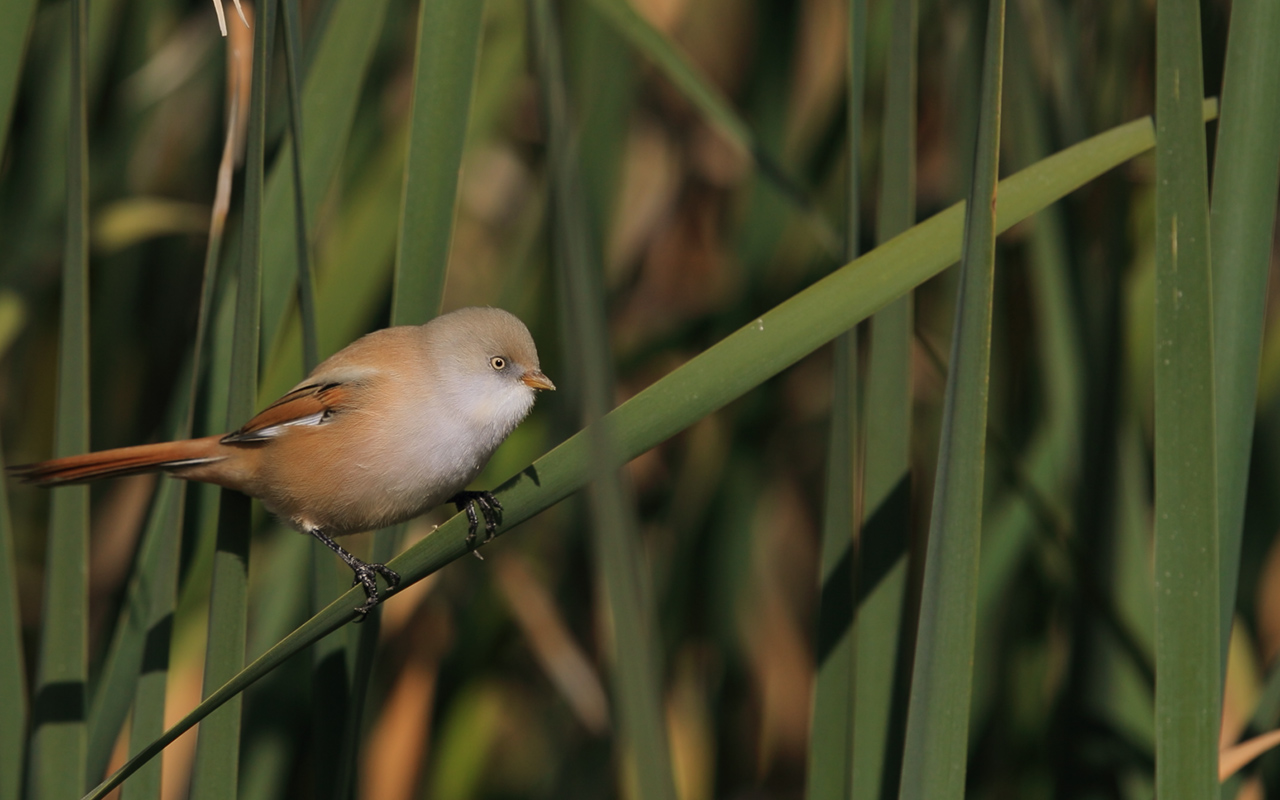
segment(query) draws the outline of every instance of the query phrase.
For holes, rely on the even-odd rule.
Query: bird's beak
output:
[[[528,372],[521,378],[521,382],[530,387],[537,390],[549,390],[553,391],[557,388],[548,377],[539,370],[533,370]]]

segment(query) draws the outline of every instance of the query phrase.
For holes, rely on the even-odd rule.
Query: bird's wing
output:
[[[266,408],[238,430],[224,437],[220,442],[228,444],[260,442],[272,439],[292,427],[321,425],[327,421],[350,401],[354,388],[348,383],[311,383],[294,389]]]

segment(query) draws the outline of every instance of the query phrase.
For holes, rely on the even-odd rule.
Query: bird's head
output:
[[[541,370],[535,344],[527,328],[517,317],[501,309],[472,307],[460,309],[432,320],[426,327],[432,342],[432,352],[437,360],[442,388],[473,423],[498,429],[503,437],[527,415],[539,390],[555,390],[554,384]]]

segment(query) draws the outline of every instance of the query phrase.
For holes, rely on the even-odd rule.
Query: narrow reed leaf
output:
[[[153,562],[147,564],[146,578],[151,584],[143,594],[148,600],[139,675],[133,701],[133,715],[129,724],[129,752],[136,753],[164,730],[164,710],[169,678],[169,648],[172,643],[174,609],[178,602],[178,558],[182,541],[182,517],[186,503],[187,485],[177,480],[167,480],[161,487],[155,503],[155,512],[160,521],[156,527],[157,551]],[[122,800],[160,800],[160,761],[146,765],[122,790]]]
[[[1003,72],[1005,2],[992,0],[988,6],[977,142],[965,224],[964,247],[950,365],[943,410],[942,431],[925,564],[918,635],[911,686],[900,794],[905,800],[941,800],[964,797],[967,761],[984,488],[987,411],[994,279],[997,190]]]
[[[912,228],[788,299],[630,398],[606,417],[615,441],[614,465],[620,466],[754,388],[955,262],[960,257],[965,204],[960,202]],[[1098,176],[1155,146],[1155,130],[1148,116],[1080,142],[1000,182],[997,231],[1005,231]],[[91,800],[101,798],[185,731],[305,647],[356,618],[353,608],[364,596],[354,587],[242,670],[168,731],[85,797]],[[498,492],[504,508],[504,521],[498,532],[506,532],[585,486],[596,473],[585,431],[575,435],[506,482]],[[457,515],[390,563],[408,586],[471,552],[464,516]],[[1204,102],[1204,119],[1216,117],[1216,103]]]
[[[244,175],[244,206],[236,289],[235,323],[232,342],[231,370],[226,423],[228,430],[236,428],[256,412],[259,363],[258,348],[261,331],[261,288],[263,243],[266,232],[263,216],[266,99],[271,47],[277,4],[267,2],[254,21],[254,39]],[[273,267],[273,274],[284,271]]]
[[[810,723],[810,741],[806,797],[812,800],[839,800],[852,797],[855,704],[855,616],[856,534],[862,522],[862,505],[857,483],[861,478],[858,422],[861,417],[857,373],[857,331],[849,331],[836,338],[833,344],[833,388],[824,500],[817,627],[817,663]],[[866,72],[866,0],[850,0],[847,4],[849,25],[845,56],[848,131],[845,150],[847,162],[845,252],[847,262],[857,258],[860,235],[861,136]]]
[[[307,61],[302,80],[301,108],[307,139],[302,155],[304,204],[307,220],[315,220],[342,162],[342,156],[351,133],[360,95],[384,24],[388,0],[336,0],[326,9],[313,56]],[[280,330],[296,288],[297,239],[294,218],[291,141],[286,141],[277,157],[265,190],[262,225],[265,233],[262,245],[262,263],[272,266],[263,274],[262,299],[262,340],[267,353],[279,346]]]
[[[170,480],[163,482],[155,502],[154,513],[161,518],[158,535],[160,540],[153,567],[145,571],[152,585],[141,595],[149,600],[144,641],[130,727],[129,752],[137,752],[163,732],[172,639],[179,577],[179,559],[188,486],[185,481]],[[189,438],[193,433],[199,390],[204,372],[205,349],[213,324],[213,305],[226,216],[230,201],[237,138],[240,125],[240,90],[250,84],[233,76],[228,82],[228,120],[217,180],[207,242],[195,339],[191,353],[191,375],[185,394],[177,401],[179,421],[174,431],[174,439]],[[159,761],[147,764],[122,790],[122,800],[158,800],[161,796],[161,765]],[[228,61],[230,70],[238,70],[245,62],[232,54],[235,39],[229,41]]]
[[[132,706],[136,712],[130,727],[130,740],[141,746],[163,730],[163,707],[167,672],[169,619],[156,626],[153,614],[159,599],[168,596],[170,612],[176,596],[177,558],[181,535],[173,526],[180,485],[177,481],[162,480],[140,543],[135,569],[131,575],[116,634],[104,664],[101,678],[95,687],[89,718],[88,773],[90,782],[99,780],[105,771],[125,720]],[[159,797],[160,764],[148,764],[122,791],[128,798]],[[140,718],[137,712],[140,707],[154,712],[151,719]],[[154,793],[140,791],[145,785],[154,787]]]
[[[254,19],[254,39],[245,167],[244,207],[231,361],[231,378],[228,392],[227,429],[233,429],[254,414],[256,404],[261,316],[261,275],[266,92],[270,45],[273,39],[276,5],[267,1]],[[246,644],[249,540],[251,521],[249,497],[225,489],[220,493],[217,531],[209,605],[209,628],[204,675],[204,693],[208,693],[243,668]],[[196,800],[214,800],[236,796],[239,775],[241,702],[239,696],[204,723],[198,740],[191,792]]]
[[[1224,665],[1235,606],[1247,483],[1250,459],[1269,266],[1280,169],[1280,47],[1280,3],[1238,0],[1232,6],[1214,174],[1210,220],[1210,249],[1213,274],[1214,353],[1221,585],[1221,651]]]
[[[1031,222],[1026,277],[1029,282],[1032,337],[1036,345],[1034,366],[1040,411],[1032,433],[1015,459],[1025,482],[992,498],[984,523],[978,603],[978,642],[987,641],[1005,621],[1010,588],[1033,545],[1066,534],[1064,507],[1069,508],[1078,477],[1080,443],[1083,435],[1084,365],[1081,344],[1083,339],[1073,304],[1068,243],[1062,207],[1053,206],[1040,214]],[[1046,102],[1037,92],[1030,45],[1024,28],[1006,38],[1008,52],[1005,120],[1007,170],[1034,164],[1048,152],[1048,135],[1041,114]],[[1003,677],[981,666],[986,654],[980,644],[975,670],[971,719],[983,719],[1000,695]],[[989,435],[1005,427],[998,420],[988,425]],[[1011,12],[1011,19],[1025,23],[1025,16]]]
[[[817,659],[810,727],[809,769],[805,795],[812,800],[837,800],[850,797],[854,755],[854,677],[855,555],[854,536],[861,510],[856,485],[859,470],[856,460],[859,452],[856,419],[858,412],[858,384],[856,370],[857,332],[846,332],[835,339],[833,357],[833,400],[828,445],[820,577],[820,598],[816,635]]]
[[[164,590],[157,583],[158,560],[172,532],[163,528],[164,504],[172,500],[162,479],[162,489],[157,493],[138,545],[134,569],[130,574],[119,616],[101,668],[92,685],[87,722],[87,780],[91,783],[103,776],[135,697],[143,660],[151,601],[155,594]],[[173,430],[176,426],[170,422],[162,429]]]
[[[74,797],[85,787],[88,658],[88,562],[89,488],[77,485],[52,495],[45,572],[41,643],[32,709],[31,767],[28,796],[39,800]],[[87,120],[88,0],[70,0],[70,106],[66,177],[66,213],[54,454],[57,458],[89,450],[89,309],[88,298],[89,234],[89,177]]]
[[[420,5],[410,134],[395,272],[392,317],[393,324],[422,324],[441,313],[463,150],[479,52],[484,3],[473,0],[438,0]]]
[[[35,16],[36,0],[13,0],[0,5],[0,157],[4,154],[12,113],[23,72],[22,67],[27,51],[27,46]]]
[[[308,373],[320,362],[319,354],[314,279],[311,263],[309,226],[304,187],[303,155],[305,151],[300,92],[299,61],[301,57],[300,22],[297,0],[280,0],[280,11],[283,24],[287,90],[289,106],[289,131],[292,138],[292,166],[294,211],[295,253],[297,265],[297,294],[301,320],[303,348],[303,370]]]
[[[570,101],[577,125],[577,157],[586,207],[595,242],[608,243],[620,201],[618,189],[634,113],[638,80],[637,60],[618,31],[591,4],[569,4],[561,5],[563,15],[565,68]]]
[[[23,768],[29,708],[26,687],[25,662],[18,592],[18,574],[7,487],[0,487],[0,708],[8,709],[0,718],[0,800],[17,800],[21,795]]]
[[[621,726],[614,739],[619,753],[616,763],[633,762],[638,797],[655,800],[676,798],[666,733],[658,642],[654,625],[656,610],[645,571],[649,562],[641,552],[638,527],[614,456],[618,449],[609,424],[591,425],[605,417],[613,403],[614,383],[606,320],[600,248],[594,244],[573,137],[559,28],[550,0],[534,0],[532,8],[533,39],[548,141],[555,246],[562,317],[562,336],[568,355],[577,365],[579,411],[587,429],[588,459],[595,475],[587,487],[597,570],[602,579],[612,632],[613,692]],[[629,794],[624,784],[618,793]]]
[[[91,781],[103,775],[131,705],[133,714],[129,729],[132,748],[136,750],[163,732],[168,660],[177,590],[180,545],[187,483],[161,478],[139,546],[136,567],[131,575],[116,630],[95,686],[89,715],[87,772]],[[200,365],[209,323],[222,231],[219,209],[225,208],[231,189],[229,181],[219,183],[210,223],[195,341],[187,368],[189,378],[174,401],[172,419],[165,427],[174,441],[191,437],[200,378]],[[160,797],[159,763],[149,765],[122,790],[124,799]],[[222,159],[228,177],[233,166],[237,102],[229,102],[230,118]]]
[[[354,684],[351,679],[353,659],[365,658],[371,662],[377,647],[376,641],[367,644],[367,652],[357,648],[363,635],[362,630],[323,639],[312,648],[310,663],[311,667],[309,725],[307,745],[315,798],[350,798],[350,776],[355,774],[358,751],[354,738],[348,735],[349,729],[360,729],[359,719],[352,716],[354,692],[367,693],[367,684]],[[319,613],[335,593],[345,588],[337,569],[342,566],[327,549],[316,547],[309,536],[303,558],[310,562],[310,614]]]
[[[345,800],[358,779],[360,745],[364,742],[364,712],[369,699],[369,690],[372,678],[374,658],[377,652],[381,628],[381,607],[375,607],[367,615],[358,631],[348,629],[345,643],[341,637],[333,637],[345,645],[350,673],[347,719],[340,741],[340,768],[334,781],[331,796]],[[403,530],[376,532],[370,561],[376,563],[389,561],[395,554],[395,547],[402,539]]]
[[[640,15],[629,0],[590,0],[591,4],[607,19],[686,96],[728,140],[745,155],[751,158],[765,177],[772,182],[801,214],[822,245],[834,253],[838,252],[838,239],[831,226],[809,196],[808,192],[788,173],[732,106],[728,99],[672,41]]]
[[[911,372],[914,334],[914,295],[908,293],[874,315],[866,326],[870,342],[865,354],[866,395],[865,416],[861,422],[866,438],[866,467],[863,478],[866,512],[859,538],[895,555],[908,552],[911,494],[910,454],[913,399]],[[911,662],[899,649],[904,645],[902,612],[906,589],[906,556],[875,585],[867,585],[868,601],[858,615],[853,768],[853,796],[875,798],[896,796],[901,769],[903,728],[906,716],[903,665]],[[887,62],[876,241],[884,243],[913,226],[916,214],[916,140],[918,3],[914,0],[894,0]],[[858,566],[859,583],[870,583],[877,559],[868,552]]]
[[[299,311],[302,347],[302,373],[309,373],[320,363],[316,294],[304,184],[304,154],[307,150],[303,130],[300,66],[301,53],[300,18],[297,0],[281,0],[280,5],[287,76],[292,165],[297,300]],[[330,637],[317,644],[312,652],[310,754],[316,796],[347,797],[350,791],[337,779],[355,758],[354,749],[342,747],[349,719],[351,686],[348,671],[348,649],[350,637]],[[312,613],[321,610],[332,593],[338,575],[333,559],[316,548],[309,548]],[[277,759],[268,759],[283,770],[289,769]]]
[[[1036,428],[1024,449],[1016,455],[1020,474],[1028,484],[994,498],[985,528],[978,607],[980,624],[1004,595],[1003,590],[1037,530],[1043,531],[1071,486],[1082,421],[1082,372],[1081,335],[1074,315],[1069,278],[1069,257],[1061,209],[1054,207],[1037,216],[1030,229],[1027,277],[1030,285],[1036,350],[1035,372],[1041,387],[1038,401],[1042,408]],[[1016,35],[1007,36],[1007,104],[1004,110],[1006,168],[1017,169],[1043,158],[1048,148],[1048,135],[1042,116],[1046,100],[1037,92],[1024,15],[1016,5],[1010,19],[1021,26]],[[989,425],[989,433],[1000,430],[1000,424]],[[991,550],[1003,550],[993,560]],[[998,539],[994,549],[986,544]]]
[[[1203,87],[1199,5],[1195,0],[1159,0],[1157,7],[1156,108],[1159,121],[1156,152],[1156,232],[1154,450],[1155,509],[1156,794],[1164,800],[1217,798],[1219,790],[1217,768],[1222,668],[1214,395],[1213,300],[1209,239],[1206,139],[1198,108]]]

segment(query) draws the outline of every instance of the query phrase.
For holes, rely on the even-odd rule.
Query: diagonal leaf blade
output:
[[[955,262],[960,255],[965,203],[960,203],[917,225],[799,293],[716,344],[622,404],[606,417],[616,437],[615,457],[618,465],[653,447],[763,382]],[[1154,147],[1155,133],[1151,117],[1132,121],[1066,149],[1000,182],[997,231],[1004,231],[1105,172]],[[85,797],[99,799],[216,708],[310,644],[352,620],[362,593],[354,588],[283,639],[212,694],[194,710]],[[509,530],[582,488],[595,472],[584,433],[578,433],[499,488],[505,521],[499,532]],[[458,515],[389,564],[409,584],[470,553],[464,518]],[[1209,100],[1202,105],[1205,120],[1216,116],[1216,104]]]

